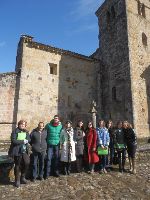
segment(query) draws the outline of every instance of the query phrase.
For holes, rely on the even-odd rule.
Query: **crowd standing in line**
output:
[[[70,175],[72,163],[76,163],[76,172],[81,173],[85,171],[90,174],[94,174],[95,170],[100,173],[106,173],[113,169],[113,164],[119,164],[119,173],[128,172],[125,168],[126,155],[128,154],[130,168],[129,172],[136,175],[136,168],[135,157],[137,145],[137,140],[135,132],[131,125],[126,121],[123,122],[119,121],[115,127],[112,121],[110,120],[105,124],[105,120],[99,120],[96,129],[93,126],[92,121],[88,121],[86,129],[84,127],[83,121],[79,120],[75,128],[72,127],[72,121],[67,120],[63,127],[58,115],[55,116],[45,127],[44,122],[39,122],[38,126],[30,133],[26,130],[27,122],[21,119],[18,123],[18,127],[11,133],[11,143],[9,151],[9,155],[14,159],[14,164],[15,186],[19,188],[21,184],[25,184],[28,182],[26,178],[27,171],[31,169],[32,173],[32,177],[30,177],[34,183],[37,179],[41,180],[48,179],[50,175],[54,175],[56,177],[60,176],[61,172],[65,175]],[[31,148],[32,152],[29,157],[29,147]]]

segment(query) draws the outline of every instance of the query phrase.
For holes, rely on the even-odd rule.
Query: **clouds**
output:
[[[1,42],[0,43],[0,48],[5,46],[7,44],[5,43],[7,42],[3,41]]]
[[[68,28],[70,29],[66,31],[67,35],[69,36],[85,32],[97,32],[98,28],[98,25],[97,20],[95,14],[95,13],[97,10],[105,0],[77,0],[73,2],[71,7],[73,8],[70,11],[69,16],[72,21],[72,27]]]
[[[80,20],[90,16],[91,16],[92,14],[93,16],[96,11],[104,1],[105,0],[77,0],[73,7],[74,7],[72,11],[71,10],[70,15],[72,15],[76,20]]]

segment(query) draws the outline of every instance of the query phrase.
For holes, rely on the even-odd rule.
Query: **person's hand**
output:
[[[97,149],[95,148],[91,149],[94,151]]]
[[[101,145],[101,148],[104,149],[104,147],[105,146]]]
[[[28,140],[24,139],[24,144],[27,144],[28,142]]]

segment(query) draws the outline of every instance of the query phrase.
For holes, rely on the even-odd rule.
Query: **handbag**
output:
[[[119,149],[124,149],[125,147],[125,145],[124,144],[120,144],[116,143],[118,144],[114,144],[114,148]]]
[[[103,150],[103,148],[99,146],[97,150],[99,156],[100,155],[108,155],[108,148],[106,149],[105,147]]]

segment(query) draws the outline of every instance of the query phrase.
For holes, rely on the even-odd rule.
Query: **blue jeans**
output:
[[[101,162],[100,166],[100,170],[105,169],[107,163],[108,155],[101,155],[100,158],[100,162]]]
[[[43,152],[33,152],[33,177],[35,180],[38,176],[39,173],[39,177],[43,178],[44,170],[44,162],[46,153],[45,151]]]
[[[49,145],[47,151],[47,165],[46,176],[49,176],[51,172],[51,163],[53,157],[54,159],[54,173],[57,174],[58,174],[58,170],[59,166],[58,167],[59,163],[59,145]]]

